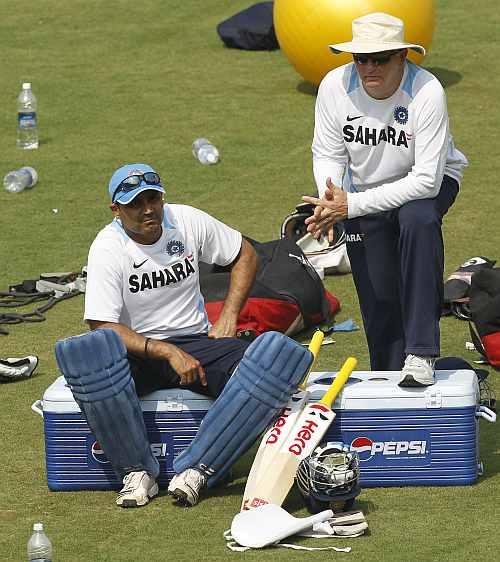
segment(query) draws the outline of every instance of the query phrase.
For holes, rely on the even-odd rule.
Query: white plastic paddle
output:
[[[326,510],[314,515],[303,518],[294,517],[278,505],[272,504],[265,504],[250,510],[240,512],[234,517],[231,527],[231,534],[234,540],[241,545],[256,548],[261,548],[278,542],[282,539],[288,537],[311,527],[316,523],[325,521],[333,517],[333,510]]]

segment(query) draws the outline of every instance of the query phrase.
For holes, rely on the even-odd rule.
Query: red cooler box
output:
[[[97,490],[120,489],[121,485],[98,443],[91,432],[63,377],[61,376],[44,392],[43,399],[34,403],[32,409],[43,416],[44,422],[47,478],[49,488],[54,491],[67,490]],[[173,459],[192,442],[202,420],[213,401],[205,396],[184,389],[168,389],[154,392],[141,398],[141,405],[152,449],[160,464],[159,486],[165,487],[174,473],[172,467]]]
[[[483,417],[489,421],[495,421],[495,414],[487,408],[479,405],[479,391],[476,373],[470,370],[436,371],[436,384],[423,388],[400,388],[397,383],[401,377],[400,372],[354,372],[333,406],[337,415],[324,440],[342,441],[359,452],[361,485],[365,487],[423,485],[464,485],[473,483],[483,470],[479,457],[479,417]],[[335,373],[317,372],[311,374],[308,387],[311,401],[317,401],[323,396]]]

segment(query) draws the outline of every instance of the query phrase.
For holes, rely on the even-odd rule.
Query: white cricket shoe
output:
[[[173,496],[181,505],[188,506],[193,506],[198,502],[200,493],[203,487],[206,485],[207,477],[198,470],[192,468],[188,468],[181,473],[174,476],[170,482],[168,488],[168,493]]]
[[[406,358],[402,371],[402,376],[398,384],[402,387],[415,387],[428,386],[435,383],[434,367],[435,359],[434,357],[419,356],[409,354]]]
[[[124,478],[123,481],[124,486],[119,493],[116,502],[117,505],[123,507],[137,507],[145,505],[149,502],[149,500],[158,494],[158,486],[155,479],[151,478],[146,471],[136,471],[128,473]]]
[[[31,377],[37,366],[39,361],[37,356],[27,356],[20,358],[12,358],[0,359],[0,382],[8,382]]]

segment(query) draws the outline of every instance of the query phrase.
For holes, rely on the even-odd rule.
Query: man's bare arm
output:
[[[199,361],[178,347],[165,341],[146,338],[121,323],[108,322],[93,320],[88,320],[88,324],[92,330],[99,328],[109,328],[114,330],[121,338],[128,352],[134,355],[147,358],[168,361],[179,376],[181,385],[186,385],[195,382],[198,378],[202,384],[206,386],[206,380],[205,373]]]
[[[256,252],[250,243],[243,238],[240,251],[237,257],[231,265],[231,273],[229,289],[220,315],[218,319],[212,326],[209,332],[209,336],[214,338],[225,337],[235,337],[237,329],[237,322],[238,316],[245,303],[254,281],[257,269],[258,259]]]

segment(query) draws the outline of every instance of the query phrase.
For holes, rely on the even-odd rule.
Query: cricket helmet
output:
[[[288,238],[294,241],[302,250],[310,262],[315,268],[324,270],[324,274],[337,273],[346,273],[351,271],[350,264],[347,254],[346,245],[346,233],[342,222],[338,222],[333,225],[334,237],[332,243],[325,237],[321,237],[317,240],[307,233],[307,226],[305,222],[306,218],[312,215],[314,211],[314,205],[306,203],[297,205],[295,212],[286,216],[281,226],[280,233],[280,238]]]
[[[280,238],[289,238],[296,242],[303,238],[307,233],[307,226],[304,221],[314,213],[314,205],[307,203],[302,203],[297,206],[295,211],[286,216],[281,226],[280,233]],[[330,244],[326,241],[325,243],[317,242],[317,248],[311,249],[311,253],[325,253],[325,251],[331,251],[345,244],[346,238],[345,230],[342,223],[334,223],[334,241]]]
[[[317,447],[312,454],[301,461],[296,474],[296,483],[308,509],[312,513],[317,513],[323,510],[332,508],[337,511],[350,509],[361,490],[359,482],[359,457],[357,451],[351,451],[346,443],[329,441]]]
[[[488,370],[480,369],[474,369],[478,379],[479,393],[479,404],[487,407],[495,412],[496,412],[496,395],[494,390],[487,380],[486,380],[489,374]]]

